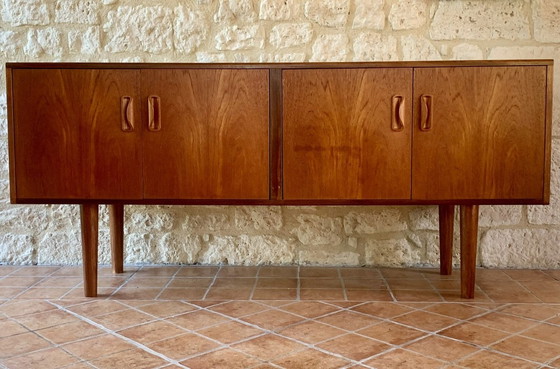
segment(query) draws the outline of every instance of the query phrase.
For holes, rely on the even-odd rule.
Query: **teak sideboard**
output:
[[[7,73],[11,202],[20,204],[81,203],[82,238],[85,296],[97,295],[98,204],[109,204],[113,266],[115,273],[123,271],[123,204],[335,205],[424,204],[439,205],[441,274],[452,273],[454,205],[460,205],[461,250],[461,297],[474,297],[479,204],[547,204],[550,196],[552,73],[553,60],[517,60],[513,61],[483,61],[304,64],[95,64],[73,63],[7,63]]]

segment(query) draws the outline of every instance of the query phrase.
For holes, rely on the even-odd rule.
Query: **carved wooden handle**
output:
[[[129,96],[122,96],[121,99],[121,130],[125,132],[130,132],[134,131],[134,117],[133,102],[133,98]]]
[[[433,98],[431,95],[423,95],[420,97],[421,101],[421,116],[420,131],[428,131],[432,128],[433,106],[432,104]]]
[[[154,132],[161,131],[161,112],[160,97],[151,94],[148,98],[148,130]]]
[[[391,129],[394,131],[399,132],[404,129],[404,121],[405,117],[404,110],[404,104],[405,100],[403,96],[397,95],[392,97],[392,116]]]

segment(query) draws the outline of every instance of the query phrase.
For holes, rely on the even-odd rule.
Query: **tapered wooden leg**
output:
[[[123,250],[124,228],[124,204],[112,204],[108,206],[109,210],[110,233],[111,241],[111,251],[112,259],[113,273],[123,273],[123,259],[124,255]]]
[[[461,242],[461,297],[470,299],[474,298],[476,263],[477,252],[478,230],[478,221],[479,205],[461,205],[460,220]]]
[[[84,295],[87,297],[97,297],[97,277],[98,255],[98,204],[81,204],[81,220],[82,242],[84,290]]]
[[[451,275],[452,273],[453,241],[454,213],[454,205],[439,205],[439,224],[440,246],[440,275]]]

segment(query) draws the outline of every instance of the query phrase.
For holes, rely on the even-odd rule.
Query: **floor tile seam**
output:
[[[106,299],[110,299],[122,289],[124,288],[124,287],[128,282],[140,269],[136,270],[138,271],[135,271],[128,276],[113,292],[109,294]],[[112,288],[114,287],[109,287]]]
[[[117,313],[123,312],[130,309],[131,308],[127,305],[123,305],[123,308],[121,309],[109,312],[105,312],[100,314],[95,315],[85,314],[81,314],[70,309],[69,308],[73,307],[78,305],[74,305],[66,308],[68,309],[68,310],[81,316],[83,316],[90,319],[104,316],[112,314]],[[120,301],[114,300],[99,300],[102,301],[114,301],[118,302]],[[52,300],[47,300],[45,301],[51,303],[52,301],[56,301],[56,299]]]
[[[292,337],[281,335],[280,331],[276,330],[263,328],[255,324],[240,320],[240,319],[229,317],[224,314],[217,312],[215,312],[239,323],[244,324],[261,331],[265,331],[263,335],[269,334],[283,338],[301,344],[310,348],[316,349],[325,353],[329,354],[334,355],[347,360],[352,360],[341,355],[337,354],[327,351],[329,350],[320,349],[311,344],[299,340]],[[286,329],[293,326],[303,323],[307,321],[311,321],[311,319],[303,319],[305,320],[294,323],[282,328],[282,330]],[[255,337],[251,337],[245,340],[248,341],[257,338]],[[377,340],[367,337],[367,338],[372,340],[377,341]]]
[[[525,361],[535,365],[542,366],[544,363],[536,361],[526,358],[519,356],[514,355],[494,349],[489,346],[488,346],[483,349],[474,353],[467,355],[460,360],[459,362],[466,360],[470,358],[476,354],[480,352],[484,352],[496,354],[503,356],[510,357],[508,358]],[[490,345],[494,345],[496,343],[494,343]],[[504,340],[506,339],[508,338],[504,338]]]
[[[259,280],[259,278],[258,276],[260,272],[261,268],[260,265],[257,271],[257,274],[254,281],[250,294],[248,299],[251,300],[252,300],[256,289],[257,284]]]
[[[347,291],[345,285],[344,278],[343,280],[342,274],[340,268],[337,268],[337,270],[338,278],[340,282],[343,295],[344,301],[348,301],[348,296]]]
[[[41,279],[38,281],[29,286],[18,293],[11,298],[13,300],[17,299],[33,288],[37,285],[43,280],[49,276],[41,276]],[[71,291],[73,289],[69,289],[69,290],[67,293]]]
[[[448,362],[421,354],[416,352],[398,347],[392,347],[392,348],[379,353],[377,353],[369,357],[363,359],[358,362],[359,365],[368,365],[364,363],[366,362],[379,357],[390,353],[398,350],[402,350],[406,351],[410,353],[417,354],[426,358],[434,360],[441,362],[442,365],[448,364]]]
[[[392,302],[398,302],[398,301],[395,296],[390,285],[389,284],[386,277],[380,271],[380,275],[381,279],[387,288],[389,294],[392,300]]]
[[[178,362],[170,358],[165,355],[154,350],[144,345],[118,333],[100,324],[95,322],[88,318],[80,315],[69,310],[64,307],[54,303],[48,302],[57,308],[68,313],[85,322],[92,325],[110,335],[126,342],[137,348],[162,359],[169,364],[173,364],[185,369],[188,369],[188,367],[182,365]]]
[[[219,274],[223,267],[223,265],[219,265],[218,269],[217,270],[214,275],[210,284],[207,288],[206,291],[202,297],[201,300],[205,301],[212,287],[213,287]]]
[[[154,299],[157,300],[161,295],[166,288],[168,288],[171,283],[175,278],[178,273],[181,269],[180,267],[172,274],[174,275],[170,276],[166,284],[162,288],[159,293],[158,293]],[[126,285],[130,280],[129,278],[124,285]]]
[[[522,335],[520,334],[533,328],[539,324],[534,325],[529,327],[523,330],[514,333],[501,330],[494,328],[490,328],[498,331],[503,333],[507,333],[508,335],[502,338],[490,343],[486,345],[479,345],[486,351],[495,353],[499,353],[503,355],[511,357],[520,359],[541,365],[544,364],[543,363],[529,359],[514,355],[504,352],[498,350],[492,347],[511,338]],[[484,327],[483,325],[471,322],[471,324],[474,324],[478,326]],[[538,342],[548,343],[548,342],[537,340]],[[527,339],[531,339],[533,338],[522,336]]]
[[[534,318],[524,316],[509,312],[505,312],[499,311],[499,313],[513,317],[515,317],[539,323],[545,323],[555,325],[557,324],[552,323],[548,323],[548,320],[551,320],[560,317],[560,313],[554,316],[541,320]]]
[[[101,334],[96,335],[69,342],[62,343],[60,344],[55,342],[39,333],[40,330],[35,331],[29,330],[21,334],[31,333],[50,344],[50,346],[41,348],[36,350],[28,351],[24,352],[20,354],[13,355],[2,359],[2,360],[6,360],[26,356],[32,354],[50,350],[54,348],[60,349],[71,356],[77,359],[77,361],[68,365],[73,365],[77,362],[83,361],[84,359],[79,357],[66,349],[64,345],[71,343],[82,341],[95,337],[103,335]],[[17,335],[15,335],[8,337],[13,337]]]
[[[560,353],[559,355],[552,358],[543,363],[543,365],[552,366],[551,364],[555,361],[558,360],[560,360]]]
[[[296,294],[296,301],[300,301],[301,299],[301,265],[298,265],[297,270],[297,275]]]
[[[296,343],[306,347],[304,348],[289,352],[289,353],[275,357],[271,359],[267,359],[267,361],[276,360],[292,355],[295,353],[299,353],[309,349],[321,352],[328,355],[334,356],[349,362],[351,364],[355,365],[359,364],[359,361],[350,358],[342,354],[327,350],[323,348],[319,347],[314,344],[308,343],[289,336],[284,336],[275,331],[271,331],[270,334]]]

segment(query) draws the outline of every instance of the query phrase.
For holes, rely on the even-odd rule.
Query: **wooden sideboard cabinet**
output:
[[[20,204],[71,203],[81,204],[85,296],[97,296],[97,262],[98,204],[109,204],[114,272],[123,271],[123,204],[340,205],[396,205],[427,204],[439,205],[441,274],[451,274],[454,208],[460,205],[461,249],[461,297],[474,297],[479,204],[548,204],[550,192],[552,60],[517,60],[513,61],[472,61],[373,63],[244,64],[120,64],[56,63],[7,63],[7,74],[11,202]]]

